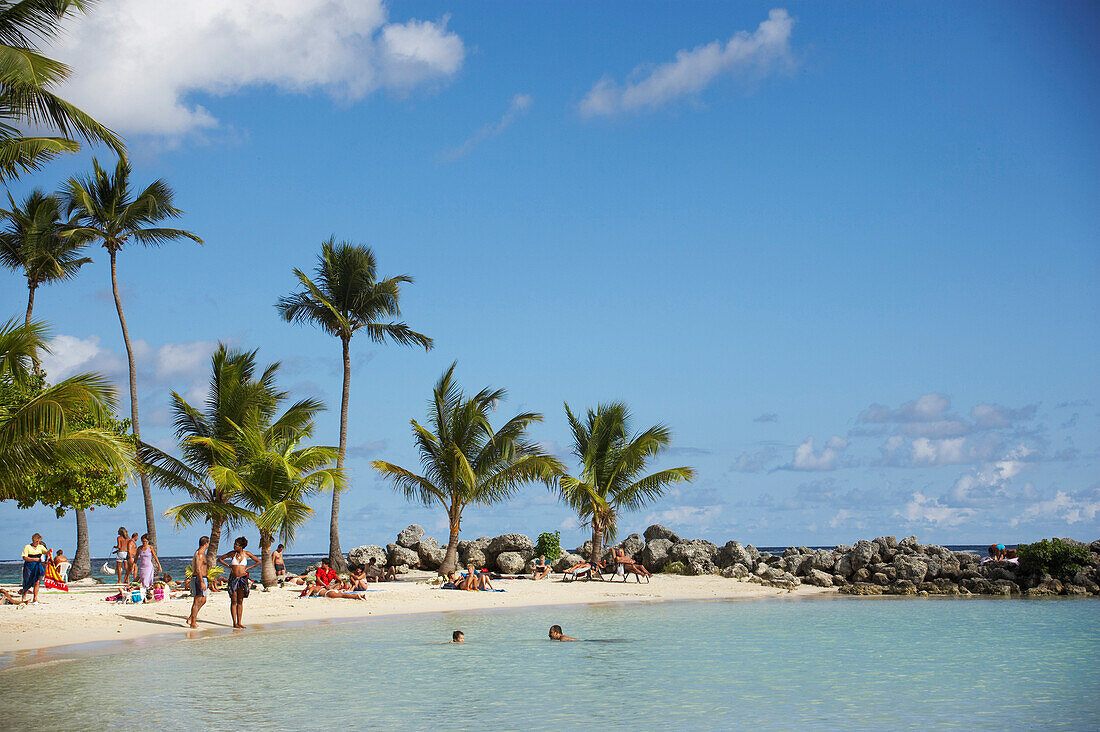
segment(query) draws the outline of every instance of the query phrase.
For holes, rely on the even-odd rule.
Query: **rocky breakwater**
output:
[[[376,545],[365,545],[354,548],[348,554],[348,563],[352,566],[365,565],[372,556],[381,564],[393,567],[400,574],[412,569],[436,571],[444,561],[446,547],[433,538],[425,536],[423,526],[410,525],[398,533],[395,541],[384,548]],[[505,574],[517,574],[529,570],[534,558],[534,543],[526,534],[508,533],[493,538],[487,537],[460,541],[457,546],[460,569],[472,563],[476,569],[486,568]]]

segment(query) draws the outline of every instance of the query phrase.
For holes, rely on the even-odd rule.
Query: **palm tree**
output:
[[[0,0],[0,182],[7,182],[26,172],[40,169],[43,164],[63,153],[79,151],[80,143],[73,138],[80,137],[89,142],[103,142],[121,156],[125,154],[125,146],[115,134],[75,106],[55,95],[52,91],[72,74],[67,65],[40,55],[35,42],[52,39],[60,33],[65,20],[90,6],[92,0]],[[35,128],[58,131],[61,136],[25,136],[15,124],[25,124]]]
[[[253,414],[259,419],[270,421],[287,394],[276,389],[275,382],[278,364],[274,364],[259,372],[256,362],[256,351],[230,350],[222,343],[211,357],[211,376],[204,405],[194,406],[176,392],[172,392],[172,409],[177,442],[182,458],[177,458],[147,444],[140,444],[138,453],[147,473],[164,488],[186,492],[193,500],[169,510],[177,526],[190,525],[197,521],[210,522],[211,528],[207,555],[212,567],[224,528],[239,526],[248,521],[251,515],[241,504],[242,472],[248,467],[236,448],[240,426]],[[315,408],[316,404],[309,401],[308,406]]]
[[[45,342],[47,331],[41,323],[19,324],[13,319],[0,326],[0,500],[35,500],[27,491],[27,476],[65,461],[90,461],[118,474],[125,475],[133,468],[132,449],[125,438],[109,430],[75,428],[77,417],[83,414],[101,420],[117,402],[115,392],[104,376],[93,373],[76,375],[30,395],[17,393],[32,386],[32,354],[48,350]]]
[[[251,520],[260,531],[261,563],[261,581],[266,588],[277,582],[272,555],[272,545],[276,535],[284,544],[291,545],[296,529],[307,523],[314,511],[304,500],[310,496],[325,489],[337,490],[343,487],[344,479],[341,470],[330,467],[337,459],[337,451],[334,447],[316,446],[298,447],[311,436],[315,425],[310,415],[306,421],[295,424],[266,425],[251,417],[239,431],[236,441],[246,462],[241,489],[242,498],[252,513]]]
[[[8,194],[10,209],[0,211],[0,218],[6,225],[0,232],[0,264],[15,271],[22,270],[27,282],[28,296],[25,323],[30,323],[32,315],[36,290],[41,285],[74,278],[81,267],[93,260],[81,256],[87,242],[78,236],[66,235],[66,226],[70,223],[62,221],[60,200],[35,189],[19,204]]]
[[[616,402],[597,406],[596,410],[588,410],[587,419],[583,422],[576,418],[566,403],[565,409],[573,437],[573,453],[581,463],[580,478],[561,475],[558,485],[562,498],[592,530],[592,547],[589,560],[597,563],[602,557],[604,540],[614,538],[620,513],[624,510],[635,511],[661,496],[670,484],[694,479],[694,469],[690,467],[671,468],[640,477],[650,459],[666,449],[671,440],[671,431],[665,425],[656,425],[634,436],[630,436],[630,414],[625,404]]]
[[[343,361],[343,376],[337,468],[342,470],[346,453],[348,413],[351,375],[350,342],[358,331],[364,330],[371,341],[378,343],[391,341],[404,345],[416,345],[428,350],[434,345],[432,339],[414,331],[402,322],[394,322],[400,315],[400,285],[413,282],[413,278],[405,274],[378,281],[375,257],[370,248],[331,238],[322,243],[314,280],[298,269],[293,270],[302,288],[299,292],[280,298],[276,306],[281,316],[288,322],[313,324],[341,340]],[[347,567],[339,542],[339,517],[340,491],[333,491],[330,526],[330,560],[339,572]]]
[[[70,235],[89,241],[99,240],[109,253],[112,289],[128,359],[132,430],[137,441],[141,442],[135,360],[120,296],[117,273],[117,254],[126,244],[135,243],[145,246],[158,246],[169,241],[188,239],[201,244],[202,240],[198,236],[183,230],[155,226],[165,219],[178,217],[183,213],[172,205],[174,194],[164,180],[156,180],[134,197],[130,185],[131,167],[127,160],[120,158],[112,176],[94,160],[91,176],[70,178],[65,189],[68,212],[77,214],[78,225],[70,230]],[[140,476],[142,486],[148,532],[152,544],[156,544],[155,519],[148,476],[143,471]]]
[[[542,419],[542,415],[528,412],[516,415],[494,432],[488,417],[507,393],[502,389],[494,390],[484,389],[468,399],[453,381],[453,363],[435,385],[427,428],[412,420],[414,440],[421,458],[423,475],[384,461],[373,461],[372,466],[393,483],[394,488],[409,500],[418,501],[427,507],[437,502],[446,510],[449,527],[448,546],[439,573],[449,573],[455,570],[457,562],[456,553],[463,511],[470,504],[488,505],[508,499],[524,483],[539,481],[551,486],[562,470],[560,463],[527,438],[527,426]]]

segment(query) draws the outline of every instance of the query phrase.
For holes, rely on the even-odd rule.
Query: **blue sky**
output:
[[[373,246],[383,273],[415,276],[401,296],[405,320],[437,341],[432,353],[355,342],[349,442],[352,489],[343,497],[342,544],[383,543],[414,520],[444,538],[442,511],[408,505],[370,471],[371,458],[416,466],[408,420],[422,417],[433,380],[455,359],[463,386],[508,388],[500,419],[526,408],[546,414],[533,434],[563,456],[568,450],[562,400],[579,410],[611,398],[628,402],[640,427],[663,421],[674,429],[675,447],[659,464],[697,466],[698,479],[622,522],[626,532],[660,521],[687,535],[769,544],[827,544],[887,533],[943,542],[1025,541],[1052,535],[1093,539],[1100,533],[1098,341],[1100,53],[1094,48],[1100,17],[1094,4],[623,3],[538,5],[346,2],[170,3],[118,0],[104,3],[52,51],[78,72],[65,93],[128,137],[138,183],[164,176],[175,189],[185,225],[207,242],[123,252],[119,263],[131,334],[139,340],[144,437],[168,448],[167,390],[200,395],[213,345],[220,339],[283,362],[282,384],[330,403],[319,435],[335,445],[339,398],[339,342],[278,320],[272,303],[294,286],[290,268],[311,268],[320,242],[332,234]],[[124,358],[103,252],[75,281],[39,291],[35,310],[59,335],[50,365],[58,376],[95,367],[123,382]],[[505,505],[468,510],[463,535],[562,529],[564,543],[580,542],[584,533],[545,488],[530,488]],[[64,548],[73,543],[72,519],[0,504],[1,551],[11,556],[36,529]],[[105,543],[119,524],[143,526],[140,489],[121,508],[92,513],[93,548]],[[16,197],[88,169],[91,154],[81,153],[11,186]],[[320,498],[316,520],[298,534],[296,552],[327,548],[327,498]],[[26,308],[22,281],[6,274],[0,302],[12,316]],[[160,527],[163,552],[183,552],[200,530],[173,534],[165,520]],[[158,492],[158,511],[178,499]]]

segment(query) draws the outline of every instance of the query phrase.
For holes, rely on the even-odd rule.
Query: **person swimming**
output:
[[[452,634],[452,638],[451,643],[455,643],[459,644],[464,643],[464,633],[459,630],[455,630]]]
[[[560,625],[552,625],[549,630],[549,639],[555,641],[578,641],[579,639],[565,635]]]

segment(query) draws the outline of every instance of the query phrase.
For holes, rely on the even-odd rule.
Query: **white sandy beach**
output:
[[[254,629],[271,624],[391,616],[406,614],[594,603],[765,598],[792,594],[787,591],[715,576],[656,575],[649,584],[617,581],[561,582],[558,575],[540,582],[517,580],[494,583],[506,592],[470,592],[442,590],[426,583],[434,574],[415,572],[403,576],[401,582],[376,584],[365,600],[298,598],[299,589],[253,590],[245,603],[244,623]],[[231,632],[226,592],[213,593],[200,614],[199,630],[193,631],[183,625],[191,606],[191,597],[137,605],[108,602],[103,599],[117,591],[113,585],[73,587],[69,593],[42,592],[38,606],[0,606],[0,653],[115,640],[126,640],[161,634],[178,634],[181,638],[198,633]],[[798,595],[829,593],[833,590],[803,586],[793,592]]]

